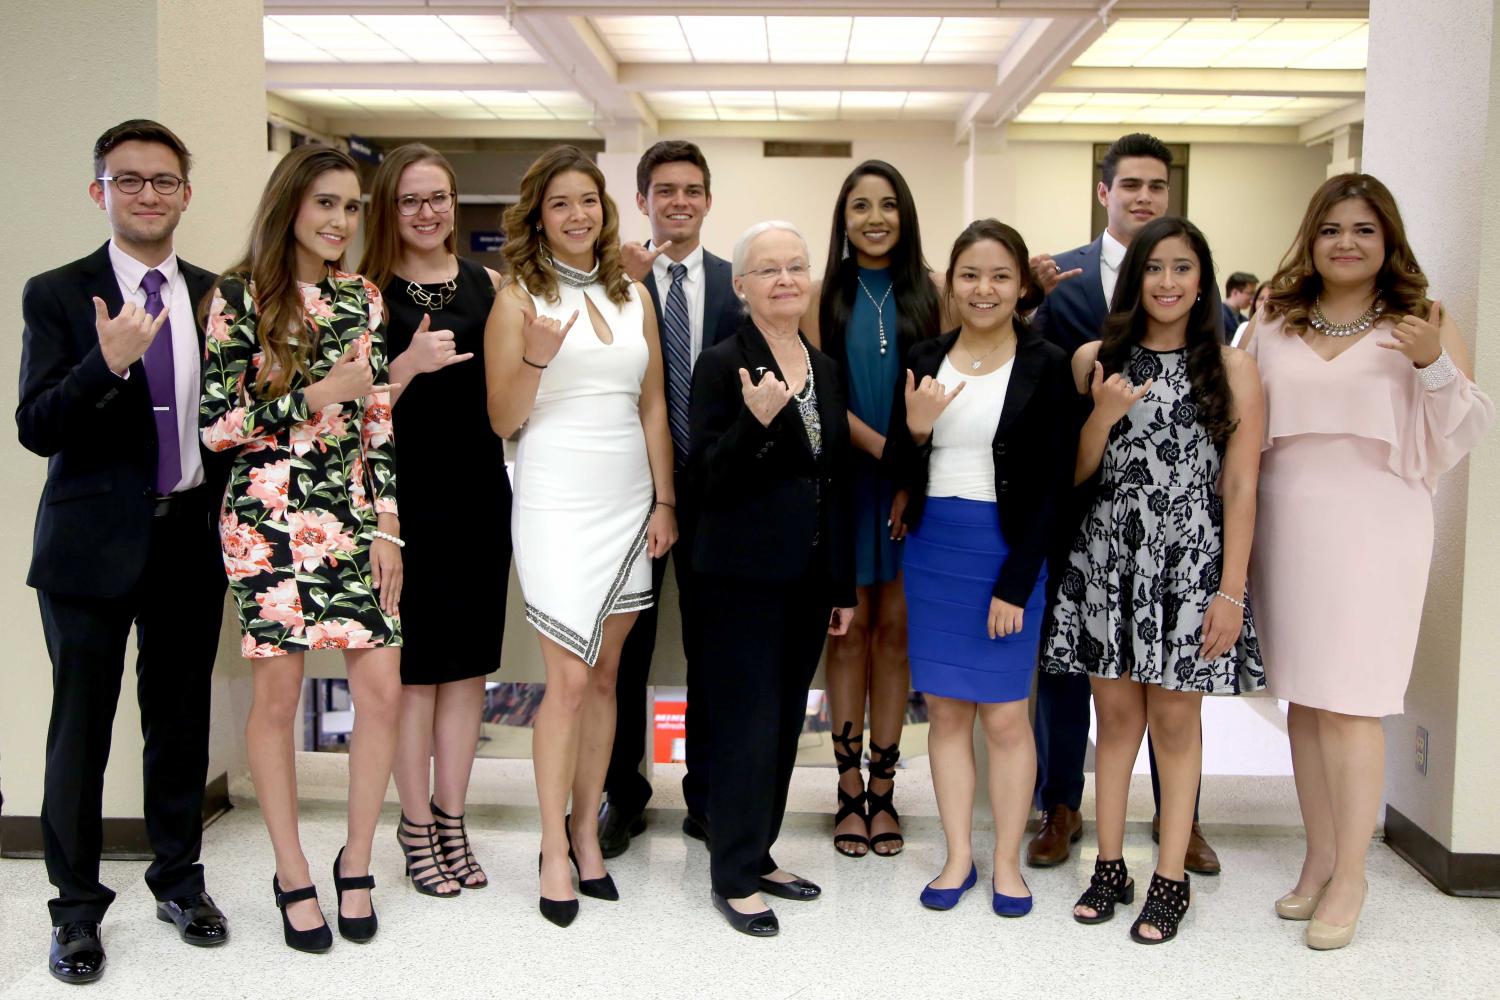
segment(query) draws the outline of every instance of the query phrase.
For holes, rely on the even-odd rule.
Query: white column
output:
[[[1358,123],[1340,127],[1333,133],[1331,158],[1327,168],[1327,176],[1331,177],[1345,173],[1360,172],[1362,159],[1363,125]]]
[[[605,177],[608,192],[615,202],[620,214],[620,237],[622,241],[643,241],[649,237],[649,229],[635,205],[636,187],[636,169],[641,155],[655,140],[655,136],[643,123],[630,123],[625,125],[607,127],[603,129],[606,145],[605,151],[599,154],[597,162]]]
[[[1005,126],[994,127],[975,125],[969,130],[963,178],[964,206],[963,224],[982,218],[993,218],[1013,224],[1015,211],[1015,168],[1008,153]]]

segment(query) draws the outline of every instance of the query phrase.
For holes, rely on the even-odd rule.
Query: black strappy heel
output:
[[[459,895],[461,888],[441,892],[437,887],[447,882],[456,880],[445,870],[439,851],[436,824],[418,824],[406,817],[403,811],[397,833],[398,842],[405,857],[406,873],[414,887],[419,893],[437,898],[452,898]]]
[[[1095,910],[1095,916],[1089,917],[1074,913],[1074,920],[1084,924],[1098,924],[1113,919],[1116,904],[1121,902],[1128,905],[1133,902],[1135,885],[1129,876],[1123,858],[1109,861],[1096,858],[1095,870],[1088,889],[1077,900],[1074,907],[1084,906]]]
[[[880,812],[888,813],[899,826],[900,817],[893,803],[895,767],[900,757],[899,746],[894,743],[883,748],[872,739],[870,750],[869,776],[871,783],[875,780],[892,781],[892,787],[884,793],[876,793],[870,785],[865,794],[867,805],[867,823]],[[898,831],[875,835],[870,838],[871,852],[883,857],[895,857],[904,849],[904,835]],[[880,845],[897,841],[895,850],[879,851]]]
[[[858,736],[852,735],[853,723],[846,720],[841,734],[831,734],[834,745],[834,755],[840,778],[848,772],[860,773],[862,733]],[[850,816],[858,816],[867,822],[866,802],[867,794],[863,787],[858,794],[851,795],[840,785],[837,790],[839,804],[835,819],[835,828]],[[869,836],[849,833],[835,834],[833,840],[834,848],[845,857],[861,858],[868,852],[870,845]],[[854,850],[861,846],[866,850]]]
[[[463,889],[479,890],[489,886],[488,878],[473,853],[464,822],[464,815],[451,815],[438,808],[433,798],[430,802],[430,810],[435,819],[440,856],[452,879],[459,882]],[[467,880],[476,874],[479,880],[471,883]]]
[[[1181,881],[1171,880],[1153,872],[1146,899],[1130,931],[1132,939],[1138,943],[1152,945],[1172,940],[1177,934],[1181,922],[1189,907],[1190,897],[1190,876],[1185,873]],[[1150,925],[1162,933],[1159,939],[1143,936],[1139,930],[1144,925]]]

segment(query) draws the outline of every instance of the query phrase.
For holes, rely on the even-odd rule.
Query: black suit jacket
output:
[[[1083,343],[1099,339],[1101,327],[1109,311],[1109,304],[1104,298],[1100,273],[1102,236],[1091,243],[1057,255],[1054,260],[1062,272],[1082,267],[1082,273],[1057,285],[1032,316],[1032,328],[1043,337],[1062,348],[1070,358]]]
[[[733,337],[703,352],[693,373],[689,467],[701,507],[693,556],[696,572],[774,584],[792,582],[813,571],[826,579],[831,606],[852,608],[855,602],[850,463],[852,452],[845,402],[835,361],[808,344],[822,430],[822,452],[815,459],[794,402],[789,402],[767,428],[745,406],[739,372],[742,367],[758,382],[764,369],[784,378],[762,334],[747,316]],[[824,566],[809,565],[817,538]]]
[[[993,597],[1024,607],[1065,519],[1059,517],[1071,489],[1081,412],[1068,357],[1060,348],[1024,327],[1018,327],[1017,352],[992,446],[998,517],[1009,551],[992,590]],[[886,458],[911,494],[902,519],[910,529],[919,525],[925,507],[932,441],[916,446],[907,425],[903,378],[897,390]],[[958,330],[915,344],[906,360],[918,383],[925,376],[936,376],[942,361],[958,339]]]
[[[705,281],[702,349],[706,350],[735,334],[743,316],[743,305],[734,292],[732,280],[732,267],[730,263],[712,254],[705,249],[703,255],[704,277]],[[659,335],[663,329],[663,306],[654,273],[647,274],[644,282],[653,304]]]
[[[101,297],[113,317],[124,306],[106,244],[91,255],[30,279],[23,289],[23,343],[17,423],[20,443],[48,460],[47,477],[35,524],[33,554],[27,581],[30,586],[54,593],[109,598],[127,594],[142,575],[150,541],[154,508],[157,438],[144,366],[138,359],[125,380],[110,372],[100,351],[91,296]],[[199,445],[205,472],[201,514],[205,527],[204,569],[220,558],[212,542],[215,512],[227,478],[230,456],[210,454]],[[216,275],[179,259],[178,263],[195,306],[211,292]],[[204,335],[200,324],[195,324],[201,351]]]

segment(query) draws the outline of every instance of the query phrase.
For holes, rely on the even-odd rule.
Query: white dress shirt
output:
[[[164,306],[169,310],[172,339],[181,476],[172,493],[199,486],[205,479],[199,447],[198,415],[201,389],[201,364],[193,302],[174,253],[153,268],[133,258],[110,240],[109,254],[115,276],[124,301],[145,308],[147,294],[141,284],[147,272],[153,269],[160,271],[166,280],[161,290]]]
[[[701,243],[681,262],[687,269],[683,283],[690,328],[690,356],[694,366],[703,346],[705,290],[704,250]],[[652,274],[661,302],[663,318],[672,281],[669,268],[674,261],[665,254],[660,254],[652,264]]]
[[[1100,271],[1102,288],[1106,305],[1110,305],[1117,281],[1119,269],[1127,250],[1126,246],[1119,242],[1106,228],[1101,237],[1101,264]]]

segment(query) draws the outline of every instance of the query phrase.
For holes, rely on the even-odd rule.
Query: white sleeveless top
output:
[[[950,390],[959,383],[968,383],[963,391],[951,401],[934,425],[927,494],[934,497],[952,497],[991,502],[996,501],[993,441],[1003,408],[1014,363],[1014,357],[993,372],[983,375],[959,372],[945,356],[936,379]]]

